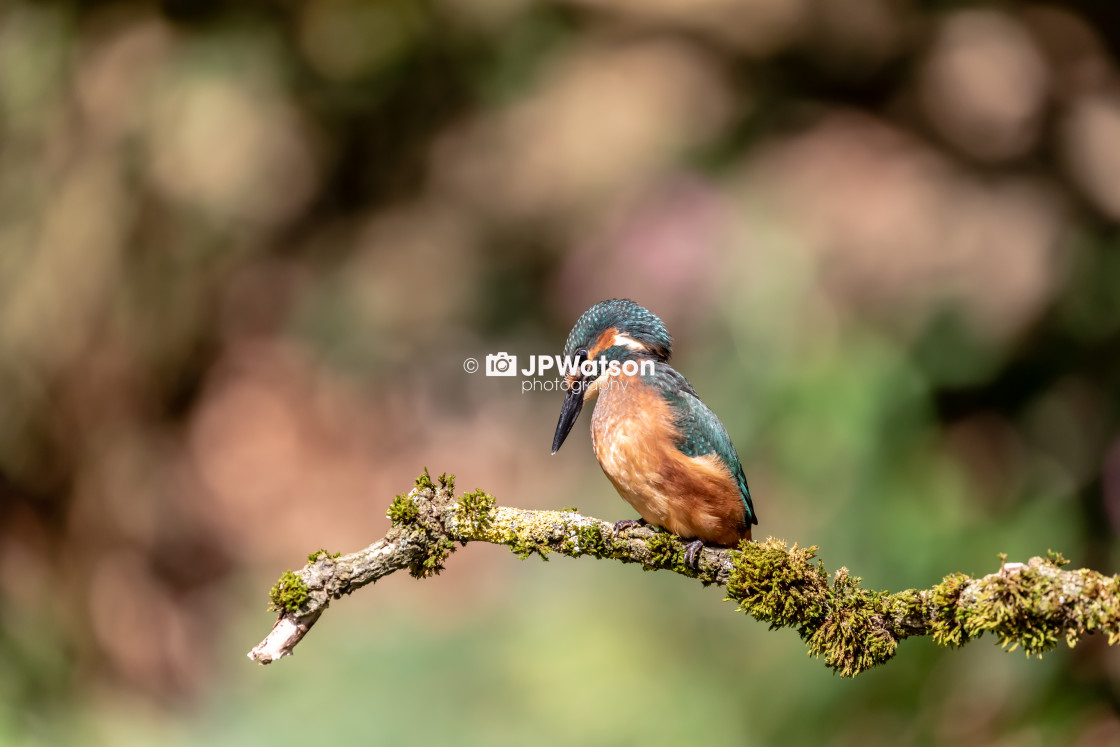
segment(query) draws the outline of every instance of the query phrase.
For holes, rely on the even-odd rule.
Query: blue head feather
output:
[[[564,356],[573,356],[578,349],[590,347],[605,330],[613,328],[645,346],[652,357],[665,361],[670,358],[672,339],[660,318],[644,307],[628,299],[610,299],[599,303],[584,312],[571,330],[564,348]]]

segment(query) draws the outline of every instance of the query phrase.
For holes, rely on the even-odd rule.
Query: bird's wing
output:
[[[726,465],[737,482],[747,513],[747,519],[750,524],[758,523],[747,482],[735,448],[724,426],[712,410],[706,406],[686,379],[669,366],[659,366],[662,395],[673,409],[680,436],[676,446],[685,455],[692,457],[714,453]]]

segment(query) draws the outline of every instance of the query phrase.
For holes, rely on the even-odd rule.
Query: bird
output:
[[[751,527],[759,522],[739,457],[723,423],[701,399],[687,379],[669,365],[673,340],[658,315],[629,299],[609,299],[596,304],[579,316],[564,345],[564,398],[551,450],[555,455],[571,432],[585,403],[595,401],[591,425],[592,447],[600,466],[621,497],[639,513],[641,520],[627,519],[614,523],[615,532],[646,523],[687,539],[685,563],[697,569],[698,555],[705,545],[729,547],[751,539]]]

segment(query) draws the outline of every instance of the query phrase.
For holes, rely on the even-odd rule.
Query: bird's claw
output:
[[[694,570],[698,570],[698,561],[700,552],[703,550],[704,546],[702,541],[698,539],[686,545],[684,560],[686,565]]]
[[[617,534],[624,530],[629,528],[645,526],[647,522],[643,519],[626,519],[615,522],[613,529],[614,534]]]

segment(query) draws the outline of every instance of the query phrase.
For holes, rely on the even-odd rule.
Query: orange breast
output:
[[[714,454],[688,457],[675,447],[676,433],[671,408],[658,392],[642,384],[638,377],[618,376],[600,389],[591,425],[593,446],[600,465],[619,493],[649,523],[666,529],[686,539],[699,539],[708,544],[732,545],[751,537],[744,506],[733,476]]]

